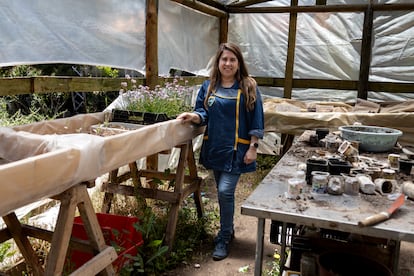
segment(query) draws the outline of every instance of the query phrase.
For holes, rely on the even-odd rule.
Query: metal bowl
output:
[[[341,134],[342,138],[349,141],[359,141],[359,149],[363,151],[374,152],[383,152],[390,151],[395,145],[399,136],[403,134],[401,130],[384,127],[371,126],[361,125],[352,125],[348,126],[343,126],[339,127]]]

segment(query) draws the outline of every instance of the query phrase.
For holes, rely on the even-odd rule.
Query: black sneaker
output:
[[[228,256],[229,252],[229,242],[224,240],[220,238],[218,238],[212,255],[213,259],[213,260],[218,261],[225,259]]]

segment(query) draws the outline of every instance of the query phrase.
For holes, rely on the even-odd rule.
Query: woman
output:
[[[217,188],[220,211],[220,230],[215,240],[215,248],[212,255],[214,260],[221,260],[227,257],[229,253],[229,245],[234,236],[234,221],[235,189],[241,173],[256,171],[256,164],[258,140],[264,137],[264,116],[261,96],[254,79],[250,77],[241,52],[238,46],[232,43],[222,43],[219,48],[215,57],[215,61],[208,80],[203,83],[198,93],[194,112],[181,113],[177,118],[184,122],[190,122],[201,126],[206,125],[200,156],[200,163],[207,169],[213,170]]]

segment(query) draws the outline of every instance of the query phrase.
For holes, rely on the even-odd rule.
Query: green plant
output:
[[[12,246],[10,242],[5,242],[0,244],[0,263],[3,262],[6,257],[9,257],[13,255],[13,252],[10,251],[11,247]]]
[[[39,121],[53,119],[49,117],[40,113],[37,109],[32,108],[28,109],[30,110],[29,114],[25,115],[19,110],[15,113],[11,115],[6,111],[7,102],[6,98],[2,97],[1,99],[0,97],[0,126],[11,126],[27,124]]]
[[[176,234],[173,247],[171,250],[164,244],[165,232],[169,212],[168,208],[169,204],[161,202],[153,202],[152,206],[145,209],[139,223],[133,226],[142,233],[144,242],[142,246],[138,248],[138,254],[135,256],[128,256],[131,260],[131,265],[122,269],[120,275],[159,275],[183,263],[187,262],[192,258],[193,250],[201,248],[203,244],[210,236],[214,229],[211,226],[212,220],[216,221],[218,220],[215,212],[205,213],[204,218],[198,218],[194,200],[190,196],[185,202],[179,212],[179,216],[177,221]]]
[[[37,121],[38,118],[43,119],[45,118],[52,119],[63,116],[67,111],[66,106],[70,99],[70,94],[66,93],[54,92],[46,94],[30,94],[29,91],[25,94],[13,95],[6,96],[2,98],[6,103],[5,108],[10,116],[17,114],[19,118],[23,115],[31,116],[31,119]],[[32,77],[42,75],[42,70],[33,66],[25,65],[21,65],[15,66],[1,72],[3,77]]]
[[[144,211],[144,215],[140,219],[140,223],[134,224],[134,228],[142,234],[144,243],[139,249],[139,253],[135,256],[129,256],[133,262],[132,261],[132,266],[123,268],[120,275],[150,275],[150,273],[155,273],[165,271],[166,267],[167,259],[166,253],[168,252],[168,246],[163,245],[164,235],[163,231],[166,225],[166,221],[157,217],[155,213],[149,208]]]
[[[97,66],[97,69],[101,71],[102,75],[102,76],[107,77],[116,78],[118,76],[119,72],[119,70],[118,69],[114,69],[110,67],[106,66]]]
[[[173,82],[165,82],[164,86],[157,85],[154,89],[151,89],[147,86],[141,86],[143,85],[136,86],[136,81],[128,76],[126,77],[129,81],[121,83],[121,87],[120,94],[126,95],[127,103],[124,109],[134,111],[142,111],[156,113],[164,113],[169,117],[175,116],[185,111],[192,111],[191,103],[191,99],[193,91],[193,87],[188,86],[186,81],[176,78],[174,78]]]
[[[280,259],[281,257],[276,248],[275,251],[272,257],[273,257],[272,261],[267,264],[270,268],[265,269],[263,273],[263,276],[279,276],[280,274]]]

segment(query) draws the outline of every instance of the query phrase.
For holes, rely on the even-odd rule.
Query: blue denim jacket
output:
[[[264,119],[262,99],[258,87],[257,90],[257,98],[254,109],[248,113],[245,106],[245,99],[238,86],[237,82],[230,88],[219,88],[208,98],[208,109],[203,106],[209,83],[209,79],[202,84],[198,94],[195,107],[195,112],[201,117],[201,125],[206,125],[200,156],[200,162],[206,169],[210,169],[240,174],[241,173],[251,172],[256,170],[256,162],[247,165],[243,162],[244,156],[250,145],[250,136],[254,135],[261,139],[264,133]]]

